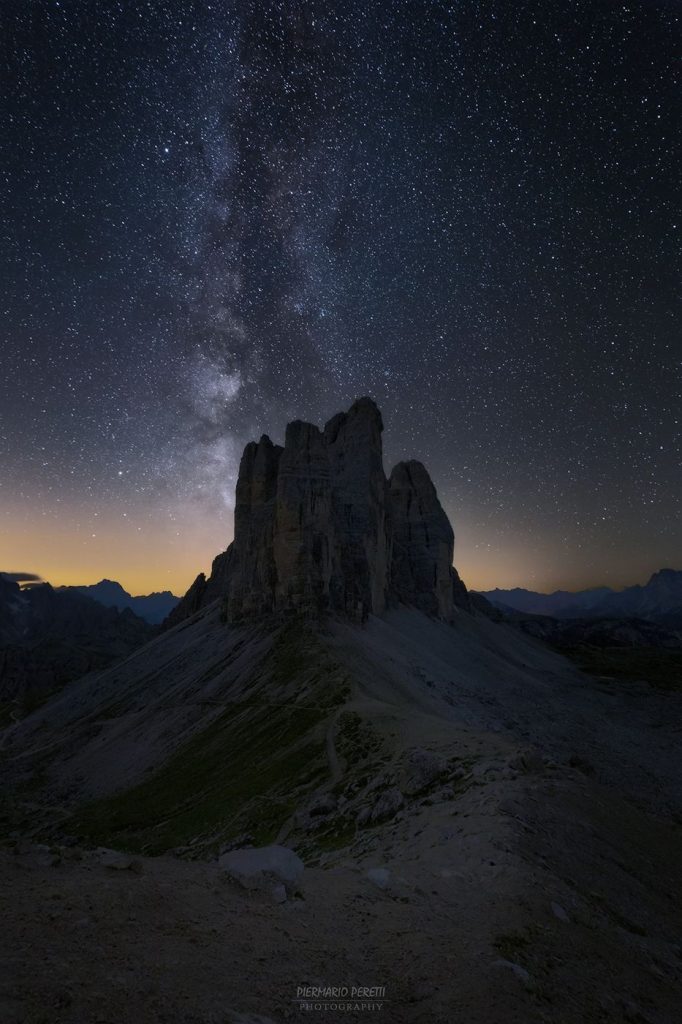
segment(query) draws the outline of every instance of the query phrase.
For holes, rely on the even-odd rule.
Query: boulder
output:
[[[546,764],[542,755],[537,749],[529,748],[522,751],[518,754],[510,761],[509,766],[515,771],[526,774],[535,774],[544,771]]]
[[[143,868],[142,863],[139,859],[125,853],[110,849],[102,848],[96,851],[96,856],[99,863],[103,866],[113,870],[128,870],[138,874],[142,873]]]
[[[527,986],[531,984],[531,977],[529,973],[522,965],[506,959],[499,959],[494,962],[494,966],[509,970],[521,981]]]
[[[370,822],[376,822],[389,819],[395,816],[402,807],[404,803],[403,795],[400,790],[394,787],[387,790],[378,798],[373,807],[370,814]]]
[[[220,868],[232,879],[247,889],[255,889],[272,888],[272,881],[282,884],[287,892],[293,891],[297,886],[304,872],[304,865],[300,858],[291,849],[277,845],[272,845],[263,847],[240,849],[223,854],[218,861]]]
[[[34,843],[29,840],[23,840],[15,845],[14,850],[15,855],[22,856],[22,866],[33,867],[50,867],[59,865],[61,861],[61,856],[56,850],[44,844]]]
[[[366,871],[366,877],[373,885],[382,890],[387,890],[391,884],[391,874],[388,868],[377,867],[375,868],[371,868]]]
[[[336,797],[331,793],[324,793],[315,797],[308,810],[308,814],[312,817],[319,816],[323,816],[332,813],[336,810],[338,805]]]
[[[277,883],[271,887],[271,895],[274,902],[280,904],[287,901],[287,891],[285,886],[281,883]]]
[[[559,904],[553,901],[551,903],[551,909],[555,917],[559,920],[565,923],[569,923],[570,919],[567,913],[563,907]]]
[[[444,775],[448,768],[447,759],[437,753],[420,748],[416,748],[406,753],[403,772],[404,776],[403,791],[409,795],[415,795],[429,788]]]

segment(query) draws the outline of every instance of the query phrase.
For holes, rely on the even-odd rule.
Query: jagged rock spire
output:
[[[217,597],[222,597],[227,621],[253,620],[275,614],[336,612],[362,622],[369,614],[382,614],[390,604],[406,603],[447,621],[454,617],[456,605],[467,606],[467,593],[452,566],[454,534],[425,467],[416,461],[398,463],[388,481],[383,471],[381,414],[372,399],[361,398],[345,413],[336,414],[323,428],[297,420],[287,426],[284,448],[272,443],[266,435],[246,446],[241,462],[236,492],[234,542],[215,562],[209,580],[197,579],[174,617],[174,622]]]
[[[436,490],[427,471],[421,462],[411,460],[398,463],[391,472],[389,483],[393,542],[391,590],[399,602],[413,605],[432,615],[447,619],[451,617],[453,601],[452,566],[454,547],[454,532],[437,496]]]

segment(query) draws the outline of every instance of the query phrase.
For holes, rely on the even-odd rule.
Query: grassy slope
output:
[[[592,675],[633,682],[643,681],[656,688],[669,691],[682,690],[682,651],[673,649],[651,648],[598,648],[585,645],[574,648],[556,647],[559,651],[571,659],[584,671]]]
[[[323,784],[330,777],[325,751],[326,723],[348,695],[344,675],[312,633],[297,621],[283,628],[271,652],[255,670],[252,686],[239,702],[230,703],[210,725],[187,742],[151,777],[131,789],[83,807],[69,825],[74,832],[90,841],[154,854],[191,844],[198,854],[212,851],[224,841],[247,832],[257,844],[272,841],[303,795]]]

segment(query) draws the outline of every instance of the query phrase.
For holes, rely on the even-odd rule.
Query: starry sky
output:
[[[680,431],[682,343],[680,329],[680,5],[672,0],[510,0],[189,2],[6,0],[2,13],[1,201],[0,569],[39,573],[59,585],[114,577],[135,593],[168,587],[179,594],[231,539],[234,483],[242,446],[265,431],[280,442],[288,419],[323,421],[364,393],[376,398],[384,414],[385,465],[414,456],[428,466],[456,532],[455,563],[471,588],[526,586],[539,590],[642,582],[660,566],[682,567]]]

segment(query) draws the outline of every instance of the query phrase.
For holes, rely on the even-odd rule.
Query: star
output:
[[[578,587],[642,581],[682,550],[679,477],[678,132],[674,131],[679,14],[671,4],[569,6],[554,0],[522,6],[510,20],[507,0],[445,5],[271,0],[233,5],[86,5],[75,19],[51,0],[36,0],[7,16],[3,127],[7,156],[0,178],[9,213],[2,254],[4,338],[1,425],[3,533],[57,582],[69,567],[72,524],[100,509],[92,577],[143,571],[152,591],[171,563],[175,588],[182,591],[230,539],[237,470],[245,442],[266,432],[281,443],[288,419],[323,421],[364,393],[375,397],[383,411],[386,465],[414,456],[426,463],[457,533],[456,564],[470,586]],[[151,523],[159,541],[131,549],[129,524]],[[187,544],[179,555],[159,526],[169,512]],[[60,544],[43,529],[46,517],[59,533]]]

